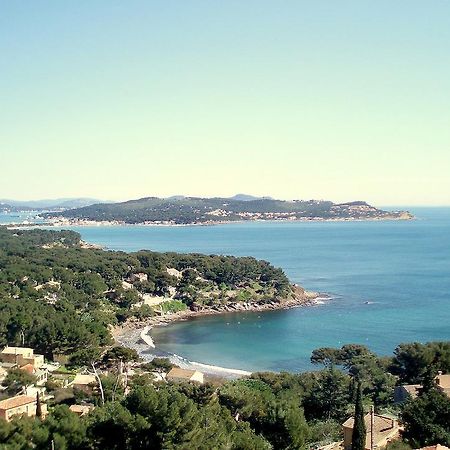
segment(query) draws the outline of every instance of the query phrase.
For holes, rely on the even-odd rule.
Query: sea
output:
[[[363,344],[381,355],[390,355],[400,343],[450,340],[450,208],[408,208],[417,218],[411,221],[292,222],[248,222],[208,226],[161,227],[151,226],[95,226],[73,227],[85,240],[113,250],[134,251],[142,249],[247,256],[263,259],[283,269],[293,283],[297,283],[309,290],[326,294],[328,298],[316,306],[265,312],[234,313],[196,318],[153,329],[151,333],[157,347],[166,352],[182,356],[188,360],[225,367],[254,371],[301,371],[311,369],[310,357],[312,350],[321,347],[339,347],[348,343]],[[5,215],[0,216],[0,222],[6,222]]]

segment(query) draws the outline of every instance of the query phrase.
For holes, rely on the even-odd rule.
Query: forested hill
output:
[[[31,211],[32,209],[28,207],[19,207],[8,203],[2,202],[0,202],[0,213],[6,212],[5,213],[28,211]]]
[[[0,346],[18,344],[23,340],[31,347],[51,358],[56,353],[67,354],[75,360],[81,360],[110,342],[109,325],[116,325],[131,317],[143,318],[164,312],[192,309],[217,308],[229,305],[282,303],[293,296],[293,289],[284,273],[267,262],[248,257],[239,257],[192,254],[161,253],[142,251],[130,254],[89,248],[80,240],[80,234],[70,231],[25,230],[12,231],[0,226]],[[144,301],[148,298],[162,302],[155,308]]]
[[[390,219],[411,219],[413,215],[404,211],[389,212],[378,209],[363,202],[353,202],[338,204],[328,201],[307,200],[286,201],[264,198],[244,201],[230,198],[210,198],[176,197],[165,199],[151,197],[119,203],[106,203],[68,210],[57,214],[47,214],[46,218],[54,216],[74,220],[105,221],[113,221],[133,224],[138,223],[166,223],[177,224],[210,223],[225,221],[258,220],[341,220]]]

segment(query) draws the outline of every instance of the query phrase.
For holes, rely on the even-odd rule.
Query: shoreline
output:
[[[208,375],[230,378],[235,378],[252,375],[250,371],[234,368],[221,367],[203,362],[191,361],[182,356],[164,351],[159,348],[150,334],[154,327],[166,326],[179,321],[185,321],[193,318],[213,315],[252,312],[264,312],[290,309],[298,307],[317,306],[322,304],[331,297],[325,294],[303,291],[300,287],[295,287],[296,291],[295,297],[278,303],[274,301],[266,304],[253,304],[249,302],[233,308],[229,305],[221,307],[207,308],[197,311],[187,310],[161,316],[155,316],[142,321],[130,320],[119,326],[113,327],[112,334],[115,342],[126,347],[132,348],[137,351],[140,357],[149,361],[156,357],[166,357],[173,363],[183,368],[199,370]]]
[[[34,223],[5,223],[4,225],[12,229],[39,227],[78,227],[101,226],[124,226],[147,227],[182,227],[205,226],[210,226],[234,224],[241,224],[250,222],[263,223],[294,223],[298,222],[303,223],[314,222],[312,223],[323,222],[368,222],[391,221],[407,221],[416,220],[416,216],[392,216],[391,215],[376,217],[338,217],[334,218],[308,217],[292,219],[280,218],[282,219],[251,219],[210,221],[183,223],[178,223],[171,221],[163,221],[165,222],[153,221],[132,223],[116,220],[111,220],[99,221],[87,219],[62,219],[56,216],[48,218],[48,222]]]

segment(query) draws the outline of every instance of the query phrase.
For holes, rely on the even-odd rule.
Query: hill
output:
[[[209,198],[183,197],[164,198],[150,197],[118,203],[102,203],[64,211],[58,214],[46,214],[46,218],[55,217],[78,221],[103,221],[135,224],[139,223],[160,224],[209,224],[221,222],[249,220],[331,220],[410,219],[414,216],[404,211],[383,211],[361,201],[337,204],[330,201],[318,200],[302,200],[286,201],[267,198],[248,199],[242,200],[230,198]]]
[[[10,203],[5,203],[7,202],[0,201],[0,212],[10,213],[12,212],[31,211],[32,209],[33,208],[22,206],[17,206]]]
[[[78,208],[88,206],[93,204],[100,203],[101,200],[89,198],[60,198],[54,199],[31,200],[27,201],[7,199],[0,199],[0,208],[7,206],[9,211],[47,210],[63,210],[73,208]]]
[[[19,340],[21,328],[28,343],[36,349],[50,357],[56,352],[75,357],[79,350],[87,346],[92,350],[110,341],[109,326],[118,324],[129,318],[141,318],[169,312],[187,311],[220,310],[224,308],[241,309],[241,305],[265,308],[286,306],[286,302],[307,300],[301,288],[291,286],[285,274],[267,262],[248,257],[239,257],[193,254],[161,253],[142,250],[134,253],[105,251],[81,242],[79,234],[71,231],[25,230],[8,230],[5,226],[0,229],[0,347]]]

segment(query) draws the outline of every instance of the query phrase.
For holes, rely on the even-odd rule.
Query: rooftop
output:
[[[450,448],[442,445],[440,444],[438,444],[436,445],[424,447],[418,450],[450,450]]]
[[[34,370],[34,366],[32,364],[28,363],[23,366],[20,367],[20,370],[27,372],[31,374],[33,374]]]
[[[10,369],[18,367],[16,366],[18,365],[14,363],[10,363],[2,362],[0,363],[0,367],[1,367],[5,369]]]
[[[0,401],[0,409],[3,410],[7,410],[21,406],[36,402],[36,398],[34,397],[24,395],[20,395],[20,396],[13,397]]]
[[[413,398],[417,397],[418,394],[422,387],[420,384],[416,384],[412,385],[402,385],[402,386]]]
[[[442,375],[444,374],[438,374],[435,379],[437,384],[437,385],[443,389],[450,389],[450,374]]]
[[[84,415],[88,413],[94,408],[93,405],[82,405],[74,404],[69,407],[70,410],[75,413],[79,415]]]
[[[393,419],[391,417],[374,414],[374,440],[375,444],[381,440],[389,436],[399,430],[398,423]],[[367,435],[366,438],[366,447],[370,448],[371,415],[372,414],[368,413],[364,417]],[[353,429],[354,421],[353,417],[347,420],[343,425],[343,427],[349,428]]]
[[[194,374],[198,372],[199,371],[186,369],[178,368],[173,368],[168,372],[167,377],[181,378],[190,379]]]
[[[96,382],[96,379],[94,375],[89,375],[77,374],[74,379],[73,382],[73,384],[82,385],[88,385]]]
[[[34,350],[32,348],[18,347],[12,347],[6,346],[1,352],[1,353],[6,354],[20,355],[29,354],[33,354]]]

